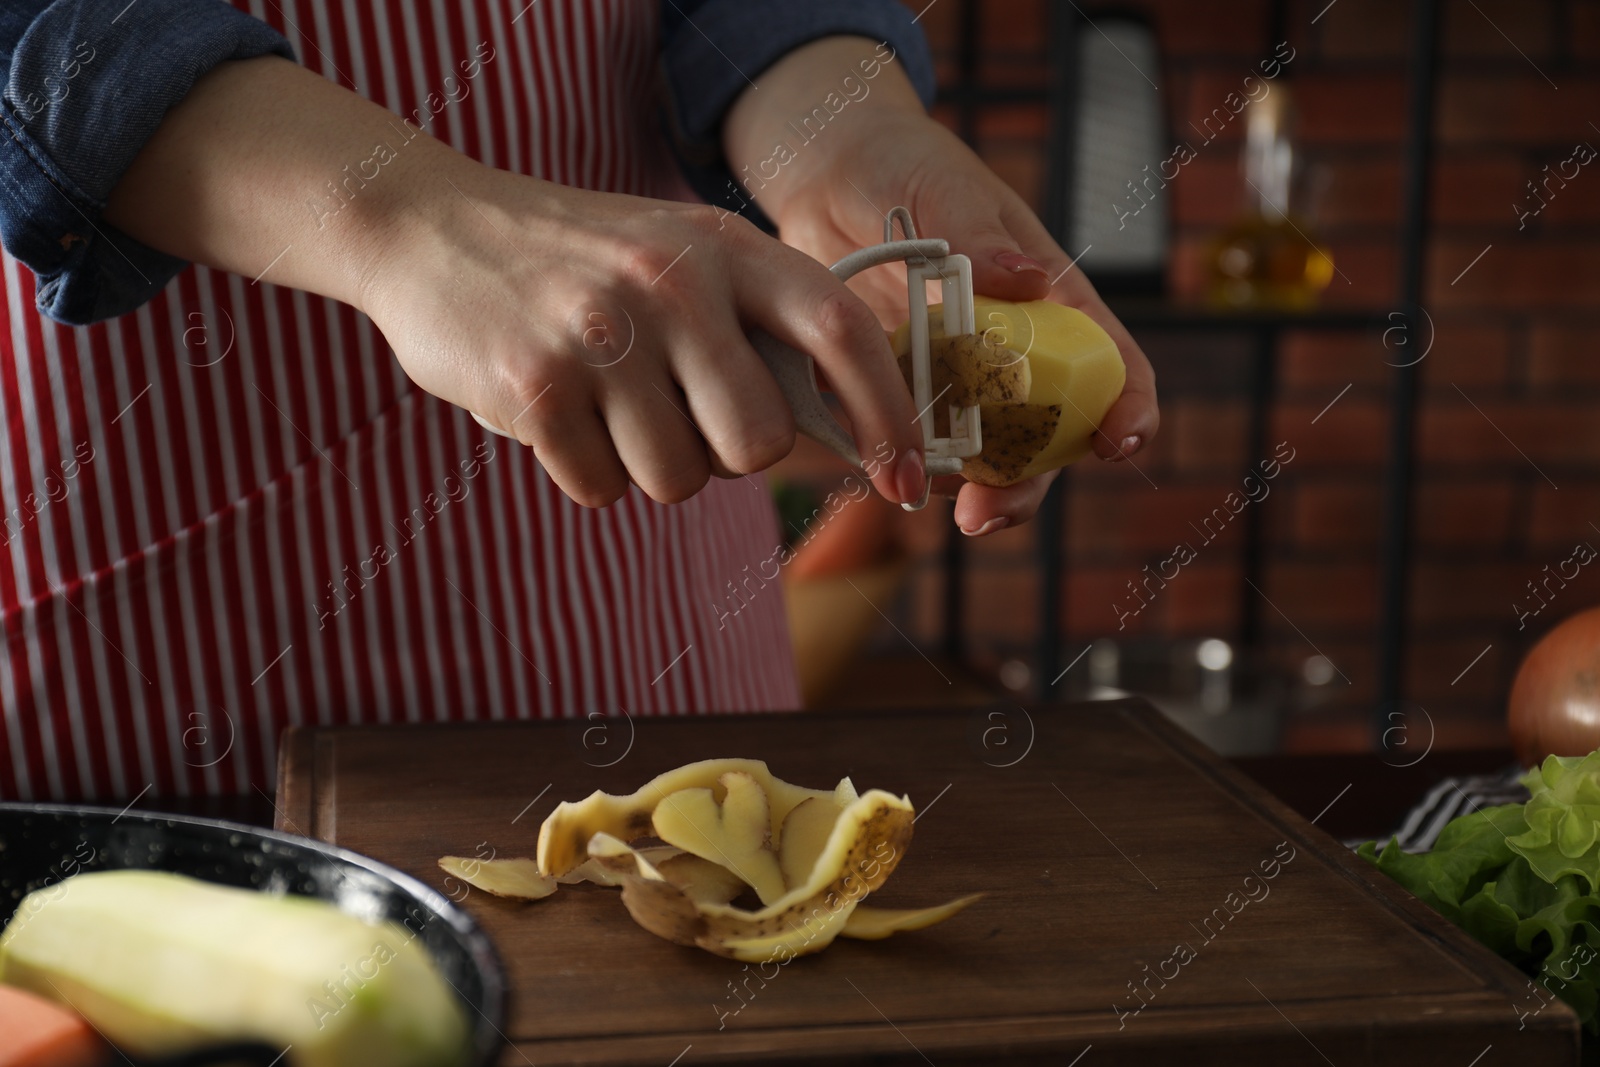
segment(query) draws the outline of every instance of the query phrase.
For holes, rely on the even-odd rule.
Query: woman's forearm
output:
[[[283,58],[264,57],[221,64],[205,76],[168,115],[114,190],[105,215],[115,226],[153,248],[213,267],[309,291],[361,306],[363,282],[382,255],[394,219],[414,200],[417,178],[427,175],[442,188],[446,168],[470,162],[410,122]]]
[[[419,184],[432,194],[449,193],[448,171],[471,162],[419,129],[417,125],[285,59],[266,57],[223,63],[206,75],[169,114],[114,190],[106,212],[109,222],[153,248],[199,263],[361,305],[364,281],[384,254],[398,217],[438,198],[418,195]],[[724,147],[734,173],[770,215],[780,214],[787,191],[847,142],[866,116],[888,112],[922,112],[921,102],[887,46],[863,37],[831,37],[804,46],[776,63],[733,105],[724,126]]]
[[[812,355],[839,389],[863,456],[887,448],[873,480],[891,500],[915,500],[924,477],[910,403],[874,314],[813,259],[768,240],[751,227],[725,226],[710,208],[572,188],[481,165],[407,125],[399,117],[285,61],[275,58],[225,63],[208,74],[163,123],[114,191],[108,217],[132,236],[170,254],[348,302],[369,314],[413,383],[532,445],[560,488],[584,504],[610,504],[634,481],[658,501],[675,502],[698,492],[713,468],[744,473],[765,469],[792,448],[794,421],[780,390],[744,333],[757,327]]]
[[[838,151],[859,151],[870,136],[868,119],[890,114],[924,114],[922,102],[888,46],[864,37],[842,36],[821,39],[793,51],[760,75],[756,85],[743,92],[729,111],[723,127],[723,150],[743,194],[752,197],[770,217],[778,218],[789,195]]]

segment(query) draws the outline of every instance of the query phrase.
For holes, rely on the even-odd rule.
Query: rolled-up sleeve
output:
[[[0,51],[4,52],[4,89],[0,104],[0,243],[37,276],[36,305],[43,314],[66,324],[81,325],[120,315],[150,300],[187,263],[132,239],[105,221],[103,214],[110,193],[167,114],[204,74],[223,61],[272,54],[295,58],[288,41],[264,23],[217,0],[6,0],[0,20]]]
[[[881,42],[910,80],[926,106],[931,106],[935,91],[934,64],[925,38],[908,7],[893,0],[663,0],[662,67],[668,123],[674,150],[692,187],[709,202],[741,213],[769,230],[771,223],[737,191],[720,143],[723,118],[741,92],[754,85],[761,73],[786,54],[810,42],[829,36],[861,36]]]

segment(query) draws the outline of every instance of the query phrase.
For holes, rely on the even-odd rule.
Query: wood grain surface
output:
[[[1532,991],[1525,978],[1136,700],[1065,707],[1002,706],[953,712],[776,715],[290,731],[279,780],[279,826],[374,856],[458,897],[500,946],[513,989],[505,1064],[692,1066],[705,1063],[1044,1064],[1101,1067],[1117,1064],[1437,1064],[1461,1067],[1578,1063],[1578,1022],[1566,1007]],[[809,786],[831,786],[839,777],[909,795],[920,810],[911,849],[874,904],[921,907],[981,889],[990,895],[946,924],[879,942],[839,941],[821,954],[762,969],[663,942],[632,924],[614,891],[583,885],[530,905],[504,901],[447,881],[434,862],[442,855],[533,856],[539,825],[556,803],[595,791],[630,792],[661,771],[695,760],[731,756],[765,759],[779,776]]]

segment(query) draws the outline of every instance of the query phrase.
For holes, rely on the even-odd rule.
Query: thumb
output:
[[[952,253],[964,254],[971,258],[974,294],[1015,301],[1042,299],[1049,295],[1050,281],[1046,268],[1022,250],[1019,242],[1002,223],[994,205],[977,198],[979,202],[952,205],[938,218],[933,218],[930,236],[947,238]]]

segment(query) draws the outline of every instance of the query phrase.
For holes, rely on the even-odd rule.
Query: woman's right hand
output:
[[[868,469],[879,492],[895,501],[916,500],[923,487],[923,463],[911,400],[875,314],[822,265],[741,220],[708,207],[581,190],[492,169],[445,149],[408,172],[406,197],[392,199],[358,297],[415,383],[529,444],[558,486],[581,505],[605,506],[622,496],[630,480],[659,502],[680,502],[697,492],[712,474],[745,474],[766,468],[790,452],[796,429],[787,403],[745,333],[758,327],[811,355],[839,395],[863,457],[891,458]]]

